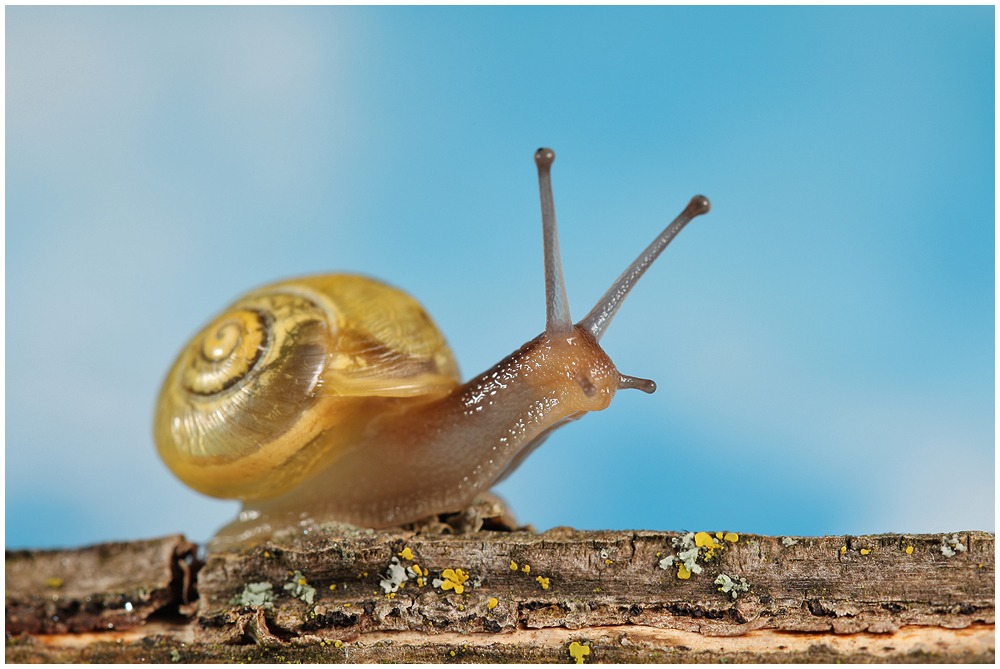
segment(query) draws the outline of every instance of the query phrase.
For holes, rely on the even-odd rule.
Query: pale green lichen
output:
[[[695,544],[695,533],[689,531],[686,535],[672,539],[672,544],[678,551],[676,555],[667,556],[659,561],[660,569],[669,570],[674,564],[678,564],[678,579],[688,579],[693,574],[701,574],[702,568],[697,562],[701,548]]]
[[[967,551],[967,547],[963,544],[960,541],[957,534],[953,534],[951,538],[948,538],[947,535],[942,536],[940,550],[945,557],[952,557],[958,553]]]
[[[790,547],[799,543],[796,539],[787,536],[782,539],[782,544],[787,547]]]
[[[316,592],[315,588],[309,585],[306,579],[300,571],[295,571],[291,580],[283,586],[283,589],[290,591],[291,595],[300,599],[309,604],[313,604],[314,599]]]
[[[725,574],[720,574],[715,581],[715,584],[722,586],[718,590],[722,592],[731,594],[732,598],[735,600],[740,592],[747,592],[750,586],[745,578],[739,576],[737,580]]]
[[[240,606],[255,606],[261,608],[273,608],[274,596],[272,590],[273,585],[269,582],[246,583],[241,594],[234,599],[234,603]]]

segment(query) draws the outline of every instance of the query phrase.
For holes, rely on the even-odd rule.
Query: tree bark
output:
[[[649,531],[579,531],[559,527],[539,535],[529,530],[440,533],[448,527],[437,523],[420,528],[373,531],[340,526],[317,528],[306,536],[277,538],[240,553],[211,553],[202,565],[193,546],[181,536],[68,550],[6,552],[6,661],[246,662],[439,662],[462,661],[545,662],[831,662],[995,661],[995,536],[976,531],[951,534],[793,537],[701,533],[697,536]],[[681,567],[680,552],[693,568]]]

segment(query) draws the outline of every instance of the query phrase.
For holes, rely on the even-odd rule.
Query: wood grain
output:
[[[966,550],[949,556],[942,546],[953,534],[792,537],[742,535],[732,542],[710,535],[718,548],[699,552],[700,573],[678,579],[678,567],[660,568],[661,559],[680,551],[673,544],[682,534],[644,531],[473,531],[447,535],[440,524],[417,528],[374,531],[335,526],[269,542],[241,552],[210,554],[202,567],[182,537],[71,550],[6,552],[7,661],[329,661],[334,662],[571,661],[570,644],[585,662],[994,661],[995,536],[980,531],[954,533]],[[389,595],[380,584],[394,558],[400,566],[428,570],[421,587],[414,576]],[[748,586],[734,598],[716,583],[722,573]],[[448,571],[469,574],[461,588],[441,589]],[[247,592],[250,584],[271,584],[266,602]]]

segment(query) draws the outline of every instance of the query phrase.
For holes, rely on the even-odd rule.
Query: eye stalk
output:
[[[708,198],[698,195],[692,199],[678,217],[665,228],[632,264],[621,274],[584,319],[578,324],[590,332],[596,340],[600,341],[627,295],[650,266],[680,231],[695,217],[709,212],[711,207]]]
[[[557,227],[552,190],[550,168],[555,159],[555,153],[552,149],[540,148],[535,152],[535,160],[538,170],[543,228],[545,278],[546,294],[546,334],[550,335],[571,333],[573,326],[570,314],[559,249]]]
[[[573,330],[561,263],[558,241],[558,235],[551,182],[551,168],[556,153],[550,148],[539,148],[534,156],[538,171],[543,227],[546,298],[546,336],[565,335]],[[575,326],[587,331],[598,343],[629,293],[655,260],[685,226],[696,217],[709,212],[711,207],[708,198],[698,195],[691,199],[686,207],[617,279],[583,320]],[[653,394],[657,385],[651,380],[621,374],[617,389],[636,389]],[[592,382],[585,376],[580,379],[581,386],[588,397],[597,391]]]

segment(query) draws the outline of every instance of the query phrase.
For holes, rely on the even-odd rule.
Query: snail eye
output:
[[[597,389],[591,380],[587,375],[583,375],[577,379],[585,395],[589,397],[594,397],[597,393]]]

